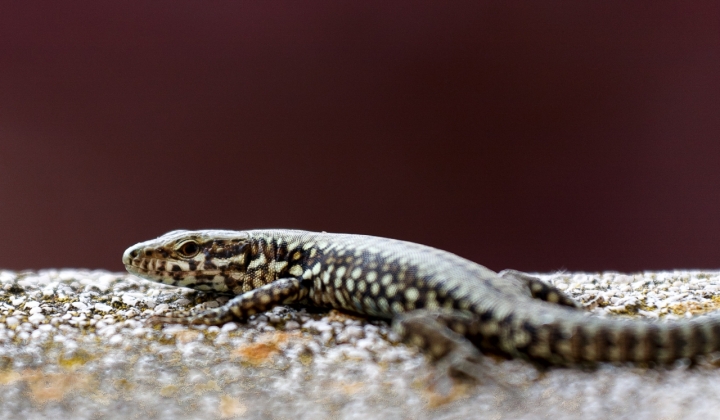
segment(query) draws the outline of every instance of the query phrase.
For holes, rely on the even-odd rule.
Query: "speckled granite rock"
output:
[[[125,274],[80,270],[48,270],[37,272],[0,271],[0,418],[174,418],[389,418],[506,418],[603,419],[611,417],[637,419],[711,417],[720,412],[720,373],[709,360],[691,368],[681,362],[671,369],[645,369],[629,366],[602,365],[596,370],[557,369],[541,372],[523,362],[486,359],[487,381],[473,387],[460,383],[440,394],[428,385],[436,370],[416,350],[397,344],[387,324],[332,311],[311,313],[297,308],[276,308],[245,323],[230,323],[217,327],[171,325],[153,328],[144,322],[150,315],[194,310],[223,304],[227,298],[151,283]],[[596,314],[660,318],[688,316],[715,309],[720,301],[720,273],[680,271],[629,275],[614,273],[590,274],[557,274],[542,276],[582,302]]]

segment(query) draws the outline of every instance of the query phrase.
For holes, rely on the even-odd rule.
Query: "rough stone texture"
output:
[[[595,419],[618,418],[638,419],[710,418],[720,411],[720,372],[714,367],[715,359],[702,361],[696,366],[678,362],[674,368],[651,369],[629,366],[602,365],[595,370],[557,369],[541,372],[524,362],[486,359],[487,380],[480,384],[429,385],[443,376],[415,350],[397,343],[386,323],[365,320],[334,311],[310,313],[304,309],[282,307],[255,317],[246,323],[228,323],[221,327],[149,326],[145,321],[149,316],[170,311],[180,313],[220,305],[228,298],[147,282],[128,275],[98,271],[74,270],[48,270],[37,272],[0,271],[0,412],[3,418],[175,418],[309,418],[440,418],[512,418]],[[682,317],[715,309],[720,301],[720,272],[679,271],[628,275],[615,273],[579,274],[559,273],[541,276],[579,300],[599,316],[625,316],[659,318]]]

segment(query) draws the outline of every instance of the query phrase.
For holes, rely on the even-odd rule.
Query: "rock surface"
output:
[[[386,322],[369,321],[339,312],[310,312],[301,308],[280,307],[242,323],[229,323],[219,327],[177,326],[152,327],[145,321],[150,315],[189,312],[222,305],[228,298],[148,282],[126,274],[81,270],[47,270],[36,272],[0,271],[0,410],[3,418],[100,418],[117,419],[140,418],[176,419],[211,418],[375,419],[418,418],[512,418],[595,419],[618,418],[638,419],[712,417],[720,411],[720,372],[709,359],[693,366],[680,362],[671,368],[646,369],[632,366],[602,365],[593,370],[551,369],[543,373],[523,361],[484,360],[488,379],[479,385],[451,384],[441,390],[429,384],[440,374],[414,349],[397,343]],[[720,272],[678,271],[633,274],[605,273],[559,273],[541,276],[577,299],[598,316],[624,316],[658,318],[683,317],[714,310],[720,301]]]

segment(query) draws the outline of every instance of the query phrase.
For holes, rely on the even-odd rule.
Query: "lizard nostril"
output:
[[[132,264],[132,261],[138,257],[138,249],[128,248],[123,254],[122,260],[124,265],[128,265]]]

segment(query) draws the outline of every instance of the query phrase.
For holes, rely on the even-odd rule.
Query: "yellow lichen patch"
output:
[[[717,310],[720,308],[720,296],[714,296],[710,302],[705,302],[701,303],[697,302],[687,302],[675,303],[668,306],[668,308],[673,314],[680,315],[685,315],[688,311],[693,315],[698,315]]]
[[[177,342],[182,344],[186,344],[195,340],[200,336],[201,332],[196,330],[180,330],[174,334]]]
[[[58,365],[68,370],[73,370],[83,365],[92,360],[92,355],[85,351],[81,349],[76,351],[69,357],[60,356],[58,359]]]
[[[363,383],[359,382],[354,382],[350,383],[340,383],[339,385],[339,389],[343,392],[348,395],[352,395],[355,394],[363,389],[364,385]]]
[[[201,394],[212,391],[221,391],[221,389],[216,381],[212,380],[205,383],[203,383],[195,385],[194,389],[196,394]]]
[[[19,373],[12,371],[2,371],[4,372],[0,372],[0,385],[4,385],[12,383],[22,378],[22,377]]]
[[[281,332],[273,332],[260,335],[255,343],[240,346],[232,352],[233,356],[242,358],[242,360],[251,364],[256,365],[267,361],[275,354],[279,352],[281,344],[287,342],[290,337],[298,337],[300,334],[296,332],[291,333]]]
[[[282,344],[286,342],[292,337],[299,335],[295,332],[291,333],[283,332],[275,332],[273,333],[269,333],[268,336],[270,339],[278,344]]]
[[[336,310],[337,309],[333,309],[328,312],[327,318],[328,322],[339,322],[343,323],[347,320],[361,320],[365,321],[368,318],[365,318]]]
[[[179,390],[179,387],[176,385],[170,384],[172,385],[167,385],[161,388],[160,391],[160,395],[164,397],[171,397],[176,394]]]
[[[224,419],[233,417],[242,416],[247,410],[246,405],[234,398],[228,395],[222,395],[220,398],[220,406],[219,404],[220,418]]]
[[[472,388],[470,385],[462,383],[454,383],[448,392],[439,392],[432,387],[433,386],[422,389],[422,396],[426,399],[428,408],[436,408],[467,397],[469,392]]]
[[[114,386],[120,393],[128,392],[134,389],[136,387],[131,382],[126,379],[122,378],[115,381],[114,382]]]
[[[264,362],[268,360],[279,351],[278,346],[274,343],[257,342],[259,343],[253,343],[239,347],[233,351],[233,355],[241,358],[248,363],[256,365]]]
[[[300,363],[304,366],[308,366],[312,363],[313,359],[313,357],[312,353],[306,352],[301,354],[300,354],[298,359]]]
[[[27,382],[29,393],[33,400],[42,403],[49,401],[60,401],[67,393],[75,391],[86,391],[90,392],[96,390],[95,381],[89,375],[70,373],[59,373],[47,374],[37,371],[26,371],[22,373],[22,380]]]

